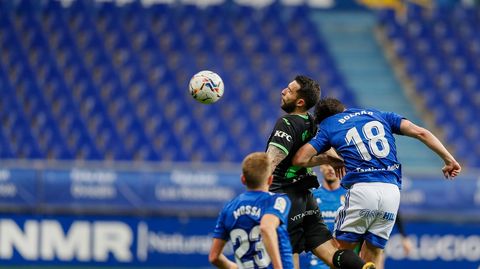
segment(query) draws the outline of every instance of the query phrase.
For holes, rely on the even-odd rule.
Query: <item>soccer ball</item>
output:
[[[193,98],[198,101],[204,104],[210,104],[215,102],[219,100],[223,95],[224,91],[224,87],[223,82],[220,76],[214,72],[206,70],[197,73],[192,77],[189,83],[189,91]]]

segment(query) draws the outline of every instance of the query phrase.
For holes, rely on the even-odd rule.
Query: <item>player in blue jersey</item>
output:
[[[219,268],[257,268],[293,268],[292,250],[287,230],[288,216],[291,205],[287,195],[267,192],[273,178],[270,172],[271,160],[266,153],[257,152],[250,154],[243,160],[241,181],[247,187],[247,191],[226,204],[220,213],[214,230],[213,241],[209,256],[209,261]],[[236,264],[222,254],[225,245],[228,240],[232,240]]]
[[[362,258],[367,261],[374,261],[380,269],[384,248],[392,230],[400,202],[401,172],[401,165],[396,158],[396,146],[393,134],[405,135],[418,139],[441,157],[445,164],[442,170],[446,178],[453,178],[460,173],[461,167],[440,141],[429,131],[392,112],[383,112],[372,109],[347,109],[338,99],[327,98],[319,101],[315,107],[316,121],[320,124],[316,136],[299,150],[293,160],[294,165],[309,167],[314,165],[313,159],[316,155],[334,147],[344,160],[347,173],[342,179],[341,184],[348,189],[345,205],[340,209],[335,228],[335,236],[341,247],[352,249],[361,241],[365,241],[361,251]]]
[[[337,211],[344,203],[347,190],[340,186],[340,180],[332,166],[328,164],[320,165],[320,171],[323,175],[323,179],[320,187],[312,191],[313,195],[319,206],[322,214],[322,217],[329,230],[333,232]],[[308,252],[309,268],[312,269],[328,269],[331,268],[315,256]]]

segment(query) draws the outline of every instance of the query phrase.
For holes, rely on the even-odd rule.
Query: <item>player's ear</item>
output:
[[[296,105],[299,106],[305,106],[305,100],[303,98],[299,98],[298,100],[297,98]]]
[[[268,177],[267,184],[270,186],[272,184],[273,180],[273,175],[272,174]]]
[[[244,175],[242,173],[241,177],[241,181],[243,185],[246,185],[246,179]]]

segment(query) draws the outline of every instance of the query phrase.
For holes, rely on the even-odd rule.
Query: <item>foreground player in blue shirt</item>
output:
[[[270,193],[268,190],[273,178],[270,172],[271,161],[266,153],[257,152],[249,155],[243,160],[241,180],[248,190],[225,205],[218,218],[213,237],[213,242],[209,256],[209,261],[219,268],[256,268],[293,268],[292,250],[287,230],[288,216],[291,204],[287,196],[283,194]],[[222,253],[227,240],[232,240],[236,264],[231,261]]]
[[[401,166],[396,157],[396,146],[393,134],[405,135],[418,139],[441,157],[445,164],[442,170],[446,178],[453,178],[460,173],[461,167],[440,141],[429,131],[394,113],[380,111],[372,109],[346,109],[339,100],[331,98],[319,100],[315,109],[316,119],[319,124],[319,129],[315,137],[301,148],[294,157],[293,164],[306,167],[313,166],[312,157],[333,147],[344,160],[347,173],[341,182],[344,187],[348,189],[345,204],[339,211],[335,227],[335,236],[341,247],[352,249],[363,240],[367,243],[362,246],[361,255],[365,261],[372,261],[380,266],[384,248],[390,235],[398,209],[400,200],[401,174]]]

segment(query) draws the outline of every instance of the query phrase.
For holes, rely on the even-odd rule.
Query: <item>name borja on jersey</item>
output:
[[[343,116],[343,118],[339,119],[338,122],[342,124],[343,124],[350,119],[357,116],[364,115],[373,115],[373,112],[371,111],[361,110],[363,111],[348,114],[348,115]]]

